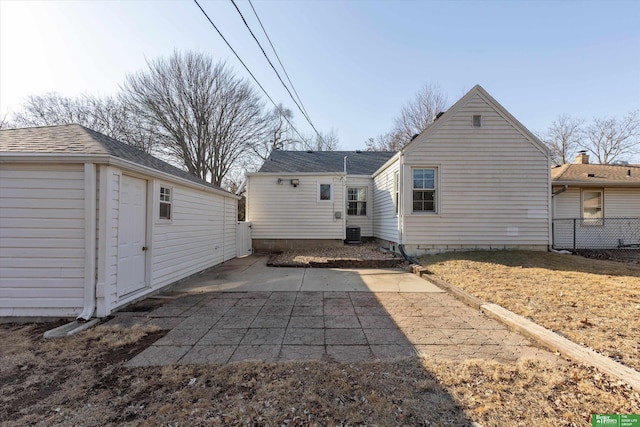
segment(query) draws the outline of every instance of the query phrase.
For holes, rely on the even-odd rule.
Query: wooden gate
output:
[[[238,222],[237,225],[236,236],[236,240],[237,256],[240,257],[252,254],[251,226],[251,222]]]

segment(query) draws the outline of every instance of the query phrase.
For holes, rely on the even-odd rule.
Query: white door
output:
[[[145,287],[146,283],[145,277],[146,273],[146,201],[147,181],[123,175],[121,184],[118,226],[118,263],[117,290],[118,298],[136,291]]]

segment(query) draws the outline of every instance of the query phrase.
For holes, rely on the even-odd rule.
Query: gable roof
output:
[[[11,129],[0,129],[0,155],[9,153],[14,154],[43,154],[111,156],[130,162],[221,191],[226,191],[188,172],[178,168],[141,150],[78,124]]]
[[[293,151],[273,150],[258,172],[304,173],[344,173],[344,158],[347,157],[347,175],[371,175],[388,160],[396,154],[396,152],[378,151]]]
[[[572,185],[595,186],[633,186],[640,187],[640,165],[627,165],[623,166],[617,165],[585,164],[566,164],[551,169],[551,173],[552,183],[556,185]],[[630,170],[630,176],[627,175]]]
[[[506,120],[513,126],[539,150],[547,156],[550,150],[530,131],[512,115],[483,88],[479,84],[475,86],[431,124],[401,150],[405,153],[409,152],[421,142],[451,118],[475,96],[478,95],[491,106]]]

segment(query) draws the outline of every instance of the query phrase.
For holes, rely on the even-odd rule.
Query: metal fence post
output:
[[[577,219],[575,218],[573,218],[573,251],[575,254],[576,250],[576,223]]]

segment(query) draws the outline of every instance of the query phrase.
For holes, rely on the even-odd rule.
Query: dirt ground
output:
[[[273,263],[282,265],[293,264],[305,264],[311,262],[325,262],[331,259],[381,260],[399,258],[397,254],[382,250],[379,245],[369,241],[369,243],[343,245],[338,247],[301,249],[294,251],[287,251],[275,255],[272,259]]]
[[[506,251],[479,251],[475,252],[461,252],[421,257],[420,261],[427,269],[443,279],[486,301],[496,303],[576,342],[584,345],[640,371],[640,267],[634,264],[591,259],[579,256],[542,252]]]
[[[297,362],[277,363],[245,362],[233,364],[147,368],[125,368],[122,364],[165,333],[154,327],[123,328],[100,326],[66,339],[45,341],[41,333],[53,325],[6,325],[0,325],[0,424],[4,426],[96,425],[183,426],[219,425],[242,426],[323,426],[386,425],[426,426],[469,426],[474,420],[485,426],[590,426],[590,413],[640,413],[640,396],[623,383],[615,381],[589,367],[573,364],[558,366],[545,361],[527,360],[506,364],[476,360],[461,362],[415,358],[347,364],[324,362]]]

